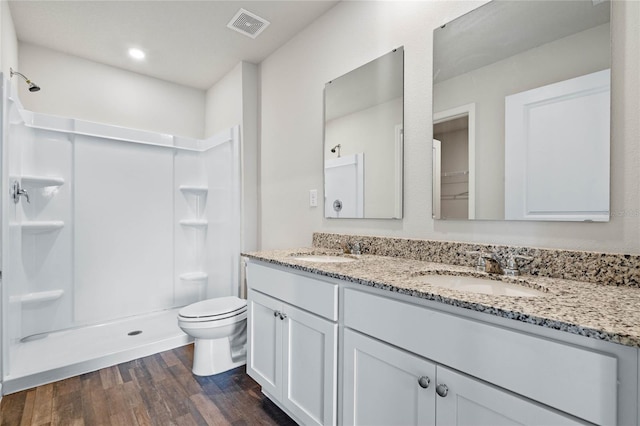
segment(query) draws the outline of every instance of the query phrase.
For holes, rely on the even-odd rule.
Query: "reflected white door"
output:
[[[333,159],[327,159],[325,162],[325,217],[332,218],[364,218],[364,152]]]
[[[610,115],[610,69],[508,96],[505,101],[505,220],[538,220],[609,221]]]

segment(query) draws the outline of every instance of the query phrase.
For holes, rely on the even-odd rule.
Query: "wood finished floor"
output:
[[[194,376],[191,372],[193,345],[179,348],[39,387],[4,396],[0,406],[0,425],[108,425],[119,426],[148,425],[177,425],[181,426],[198,425],[296,425],[291,419],[261,393],[259,385],[246,374],[244,366],[215,376],[205,377]]]

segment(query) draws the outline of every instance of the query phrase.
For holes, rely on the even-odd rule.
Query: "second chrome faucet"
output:
[[[356,241],[352,243],[346,243],[342,245],[343,250],[345,254],[360,255],[362,250],[360,242]]]
[[[467,254],[472,255],[476,255],[478,256],[475,267],[477,271],[493,274],[503,274],[507,276],[516,276],[520,275],[520,271],[517,259],[532,261],[533,257],[527,256],[509,254],[506,264],[503,267],[498,256],[494,252],[478,251],[468,251]]]

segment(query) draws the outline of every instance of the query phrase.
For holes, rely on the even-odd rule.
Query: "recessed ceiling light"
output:
[[[133,58],[139,60],[141,60],[145,58],[145,53],[141,50],[137,48],[130,48],[128,51],[129,55]]]

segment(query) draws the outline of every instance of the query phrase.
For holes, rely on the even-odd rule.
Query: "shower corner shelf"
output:
[[[24,222],[16,224],[21,227],[23,232],[32,234],[41,233],[51,232],[64,228],[64,221],[32,221],[30,222]]]
[[[204,186],[184,185],[180,185],[182,186],[179,186],[180,191],[186,194],[192,194],[198,196],[203,196],[207,194],[208,190],[208,188]]]
[[[19,302],[22,304],[26,304],[42,302],[47,302],[56,300],[62,297],[64,290],[60,289],[47,291],[37,292],[13,296],[10,297],[10,302]]]
[[[50,177],[30,175],[24,175],[20,178],[23,186],[42,187],[49,187],[62,186],[64,183],[64,179],[60,177]]]
[[[208,278],[208,274],[204,272],[191,272],[187,273],[184,273],[179,276],[180,279],[186,281],[198,281],[205,280]]]
[[[188,227],[201,228],[205,228],[208,226],[208,222],[205,220],[193,219],[190,219],[186,220],[180,220],[180,225]]]

